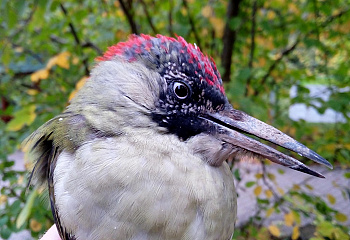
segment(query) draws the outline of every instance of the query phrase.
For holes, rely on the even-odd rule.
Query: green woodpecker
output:
[[[58,230],[62,239],[90,240],[112,240],[123,239],[144,240],[150,239],[227,240],[233,235],[236,215],[236,195],[232,173],[225,160],[231,157],[250,154],[266,158],[281,165],[319,177],[324,177],[296,160],[246,135],[250,134],[286,148],[314,161],[332,167],[325,159],[295,140],[276,129],[232,107],[225,95],[220,75],[213,60],[204,55],[196,45],[188,44],[181,36],[176,39],[159,35],[155,37],[134,35],[127,41],[111,47],[98,61],[86,83],[73,99],[64,112],[46,123],[31,135],[26,141],[31,159],[37,160],[31,176],[38,183],[48,184],[51,207]]]

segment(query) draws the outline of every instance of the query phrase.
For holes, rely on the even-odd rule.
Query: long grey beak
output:
[[[205,116],[204,118],[225,130],[224,132],[219,134],[220,139],[226,142],[250,151],[262,156],[274,162],[290,168],[299,171],[322,178],[324,178],[323,175],[313,170],[294,158],[280,152],[275,149],[245,135],[244,133],[250,134],[295,152],[302,156],[333,169],[333,167],[329,162],[319,155],[294,139],[273,127],[238,110],[236,110],[231,107],[226,107],[223,111]]]

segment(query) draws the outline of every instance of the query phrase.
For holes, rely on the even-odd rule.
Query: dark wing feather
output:
[[[55,199],[53,179],[54,171],[59,154],[60,155],[62,147],[58,146],[54,141],[54,131],[57,130],[57,118],[54,118],[46,123],[36,131],[24,141],[24,148],[29,147],[28,151],[30,158],[36,161],[33,169],[30,176],[29,184],[34,180],[35,184],[40,184],[42,185],[46,183],[48,184],[49,195],[51,208],[55,223],[58,230],[60,236],[62,240],[75,240],[76,238],[71,234],[66,232],[66,229],[62,225],[59,217],[58,210],[55,203]]]
[[[30,183],[33,179],[35,185],[40,184],[48,184],[51,207],[55,222],[62,240],[75,240],[75,237],[71,234],[66,232],[66,230],[61,224],[57,208],[55,203],[54,184],[53,179],[54,171],[58,157],[62,151],[73,152],[85,142],[93,139],[99,137],[113,136],[120,133],[102,131],[92,128],[87,122],[84,116],[67,111],[52,119],[46,123],[37,130],[24,141],[24,149],[29,154],[29,158],[36,162],[30,177]]]

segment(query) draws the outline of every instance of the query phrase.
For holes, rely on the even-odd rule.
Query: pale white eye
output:
[[[189,89],[187,85],[181,82],[174,82],[173,87],[173,91],[177,98],[182,99],[184,99],[188,97],[189,95]]]

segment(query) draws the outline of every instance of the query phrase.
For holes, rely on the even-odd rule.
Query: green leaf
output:
[[[336,203],[336,198],[331,194],[327,194],[328,201],[333,205]]]
[[[21,202],[18,200],[17,200],[13,202],[9,209],[10,213],[14,215],[16,215],[20,212]]]
[[[0,220],[0,227],[4,226],[8,221],[9,219],[9,217],[5,215],[6,216],[1,217]]]
[[[238,180],[236,181],[241,181],[240,173],[239,169],[235,169],[233,173],[234,177]]]
[[[18,17],[18,15],[13,6],[9,6],[8,11],[8,27],[11,29],[15,27],[17,23]],[[11,3],[9,0],[9,4]]]
[[[2,61],[5,66],[9,65],[12,57],[12,52],[10,44],[9,44],[5,41],[3,41],[1,42],[2,46],[1,59]]]
[[[23,14],[28,3],[27,1],[14,1],[14,9],[16,10],[16,14],[21,17],[22,15],[23,17]]]
[[[257,198],[257,203],[260,204],[265,205],[269,204],[269,200],[265,199]]]
[[[27,221],[33,207],[34,202],[35,198],[37,195],[37,191],[35,190],[33,190],[29,196],[25,204],[25,205],[22,210],[18,216],[16,220],[16,227],[19,228]]]
[[[6,130],[11,131],[16,131],[20,130],[23,126],[28,125],[29,125],[34,121],[36,117],[35,110],[36,109],[35,105],[29,105],[22,108],[22,109],[14,113],[14,118],[7,124],[6,129]]]
[[[274,174],[270,173],[268,173],[267,176],[271,181],[275,181],[275,177],[276,178]]]
[[[322,236],[331,238],[334,227],[335,226],[331,223],[327,221],[323,221],[325,222],[321,222],[317,227],[317,232],[319,232]]]
[[[235,18],[231,18],[229,21],[229,25],[230,29],[234,31],[238,29],[240,26],[242,22],[242,19],[239,17],[233,17]]]
[[[251,75],[251,70],[248,68],[244,68],[240,70],[238,74],[237,79],[239,81],[246,81]]]
[[[334,229],[334,234],[335,238],[333,239],[340,240],[348,240],[350,239],[350,235],[342,230],[342,229],[338,227]]]
[[[0,230],[0,236],[4,239],[8,239],[10,237],[11,233],[12,233],[10,229],[6,227],[2,228]]]
[[[348,173],[344,173],[344,177],[348,179],[350,178],[350,172],[346,172]]]
[[[340,222],[346,222],[348,218],[347,217],[345,214],[338,212],[335,214],[335,219]]]
[[[257,183],[254,181],[250,181],[245,184],[245,185],[247,188],[251,187]]]

